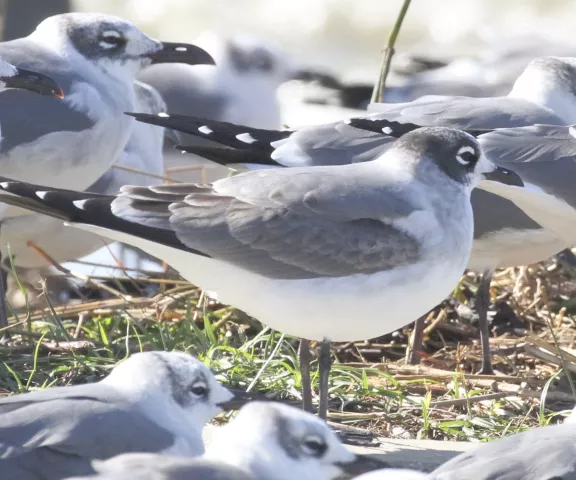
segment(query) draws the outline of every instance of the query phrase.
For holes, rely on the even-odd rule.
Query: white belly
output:
[[[471,254],[467,268],[472,270],[479,271],[534,264],[544,260],[569,246],[551,232],[545,229],[532,230],[501,230],[474,240]]]
[[[299,280],[272,280],[238,268],[230,264],[209,258],[184,253],[176,249],[108,230],[82,225],[81,227],[138,247],[150,254],[162,259],[175,268],[190,282],[209,292],[215,292],[221,302],[235,306],[273,328],[288,334],[313,340],[355,341],[373,338],[393,331],[413,321],[434,307],[448,295],[457,284],[466,266],[467,255],[448,255],[443,259],[439,256],[433,257],[434,263],[404,267],[392,272],[386,271],[371,275],[357,275],[353,277],[327,278]]]

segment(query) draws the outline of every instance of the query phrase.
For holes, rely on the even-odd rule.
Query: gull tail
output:
[[[178,184],[164,192],[161,185],[156,187],[160,190],[143,187],[122,186],[122,193],[117,196],[79,192],[36,185],[0,177],[0,202],[19,207],[50,216],[81,227],[86,226],[97,227],[97,229],[86,229],[119,241],[112,232],[119,232],[125,235],[122,241],[138,246],[138,242],[124,239],[125,238],[138,238],[204,256],[206,254],[187,247],[182,243],[170,225],[171,205],[183,200],[188,192],[198,187],[187,184]],[[179,191],[186,186],[185,193]]]

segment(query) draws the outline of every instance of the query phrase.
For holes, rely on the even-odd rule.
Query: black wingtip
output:
[[[186,145],[175,145],[174,149],[184,152],[200,156],[208,160],[223,166],[237,170],[242,170],[247,168],[241,166],[252,165],[257,165],[279,167],[285,166],[271,159],[269,155],[263,152],[255,151],[249,151],[230,148]]]
[[[136,120],[148,123],[152,122],[157,119],[159,120],[169,118],[171,117],[167,114],[153,114],[133,112],[124,112],[125,115],[130,116],[136,119]]]

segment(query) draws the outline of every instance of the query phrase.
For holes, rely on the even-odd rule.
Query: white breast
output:
[[[413,321],[428,311],[449,295],[461,277],[468,259],[469,248],[462,254],[455,253],[452,249],[446,248],[434,255],[426,255],[426,262],[369,275],[357,275],[349,277],[309,279],[303,280],[275,280],[266,278],[221,261],[182,252],[178,250],[117,232],[106,230],[106,235],[116,240],[131,244],[164,260],[179,271],[187,280],[209,292],[216,292],[219,300],[242,310],[275,329],[291,335],[314,340],[354,341],[372,338],[391,332]],[[96,232],[103,232],[101,228],[82,225],[81,227]],[[471,243],[471,230],[465,234]]]
[[[510,229],[503,229],[474,240],[471,255],[467,268],[476,271],[491,270],[537,263],[546,259],[566,248],[567,244],[549,231],[545,229],[515,230]]]

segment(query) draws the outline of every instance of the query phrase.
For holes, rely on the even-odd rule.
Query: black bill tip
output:
[[[223,411],[237,410],[241,408],[248,403],[254,401],[267,401],[268,399],[264,395],[257,392],[246,392],[241,390],[233,389],[229,389],[234,395],[234,397],[228,401],[219,403],[218,405]]]
[[[493,181],[504,184],[513,186],[524,187],[524,183],[520,177],[517,173],[509,169],[501,167],[496,167],[496,169],[490,172],[484,173],[485,180]]]
[[[10,76],[6,76],[0,77],[0,80],[5,83],[6,88],[22,89],[34,92],[41,95],[52,96],[59,98],[64,98],[64,94],[61,88],[55,80],[41,73],[19,68],[17,68],[17,74]]]
[[[203,49],[195,45],[183,43],[162,42],[162,48],[155,52],[145,55],[152,60],[152,64],[167,63],[180,63],[192,65],[216,65],[215,61],[211,55]]]
[[[388,468],[391,466],[379,458],[379,455],[373,454],[357,454],[353,460],[354,461],[343,463],[338,463],[337,465],[347,476],[354,477],[373,471]]]

